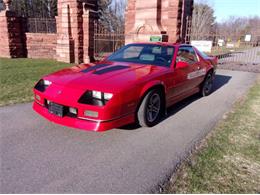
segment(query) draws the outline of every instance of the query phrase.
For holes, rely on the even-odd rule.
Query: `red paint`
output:
[[[33,94],[40,96],[40,100],[35,99],[33,109],[41,115],[51,121],[63,125],[86,130],[97,131],[103,131],[122,126],[131,123],[135,122],[135,113],[142,98],[147,91],[153,87],[159,85],[163,86],[165,90],[166,101],[167,107],[186,97],[198,92],[200,84],[203,82],[204,76],[189,80],[187,79],[187,75],[198,67],[205,68],[207,72],[211,69],[215,69],[215,65],[212,65],[212,59],[205,59],[197,53],[199,59],[199,63],[193,64],[187,67],[175,67],[176,56],[180,45],[176,44],[162,43],[155,43],[159,45],[174,46],[175,50],[171,66],[167,67],[139,64],[134,64],[123,62],[110,62],[105,60],[96,64],[107,64],[111,67],[118,65],[127,65],[131,68],[114,71],[99,75],[93,73],[93,71],[85,73],[81,71],[94,65],[92,64],[84,64],[65,69],[43,77],[43,79],[53,82],[43,93],[35,89]],[[95,90],[113,94],[112,99],[104,106],[96,106],[77,103],[79,99],[87,90]],[[73,118],[68,116],[60,117],[49,113],[47,108],[44,105],[46,100],[66,106],[78,109],[78,116]],[[85,110],[98,112],[98,118],[88,117],[84,116]]]

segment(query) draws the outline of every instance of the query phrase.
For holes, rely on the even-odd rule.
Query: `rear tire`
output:
[[[140,126],[145,127],[151,127],[157,124],[158,124],[159,121],[162,115],[163,109],[162,110],[163,106],[162,95],[161,95],[159,90],[153,90],[149,92],[148,92],[144,98],[138,110],[137,114],[137,118]]]
[[[204,82],[202,84],[200,92],[201,96],[204,97],[210,95],[212,91],[213,85],[213,74],[214,73],[210,72],[206,75]]]

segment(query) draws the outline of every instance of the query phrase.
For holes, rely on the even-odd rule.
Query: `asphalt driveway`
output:
[[[64,127],[51,123],[34,113],[31,108],[31,104],[22,104],[0,108],[0,160],[1,193],[146,193],[157,189],[158,185],[166,180],[180,159],[190,150],[194,143],[210,131],[217,121],[222,118],[223,114],[229,110],[234,102],[245,93],[255,80],[256,76],[254,73],[219,70],[214,87],[215,91],[209,97],[203,98],[196,96],[191,97],[169,109],[169,116],[158,125],[152,128],[134,128],[130,126],[126,128],[116,129],[104,133],[86,132]]]

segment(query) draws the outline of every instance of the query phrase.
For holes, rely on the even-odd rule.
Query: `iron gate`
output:
[[[125,35],[124,31],[119,29],[114,31],[110,31],[97,21],[95,21],[94,26],[94,56],[96,60],[99,60],[108,55],[114,52],[120,48],[125,45]]]

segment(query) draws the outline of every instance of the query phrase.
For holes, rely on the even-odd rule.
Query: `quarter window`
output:
[[[176,57],[177,62],[179,61],[183,61],[188,63],[191,64],[192,64],[198,61],[197,55],[196,54],[193,48],[188,46],[182,46],[184,47],[180,47],[178,51],[177,58]]]

